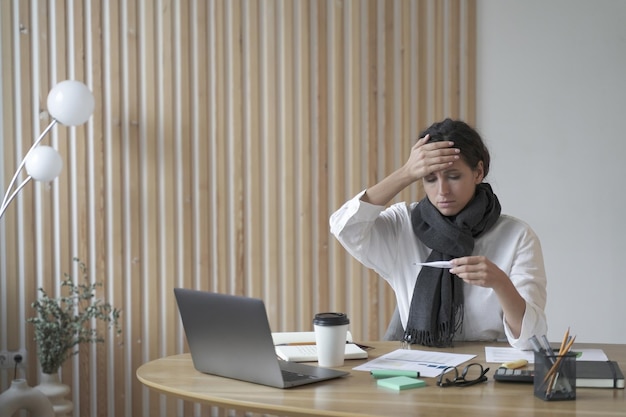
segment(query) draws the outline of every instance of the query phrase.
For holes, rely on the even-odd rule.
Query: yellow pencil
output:
[[[559,351],[559,355],[561,355],[565,352],[563,350],[566,345],[569,334],[570,328],[568,327],[565,333],[561,343]]]
[[[568,342],[563,350],[563,352],[558,358],[552,366],[544,378],[543,382],[545,383],[556,371],[558,368],[565,354],[567,354],[571,348],[575,340],[576,336],[573,336],[571,340]]]

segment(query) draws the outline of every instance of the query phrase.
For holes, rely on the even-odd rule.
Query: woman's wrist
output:
[[[400,168],[385,178],[375,185],[367,189],[361,200],[376,205],[384,206],[405,188],[414,182],[404,168]]]

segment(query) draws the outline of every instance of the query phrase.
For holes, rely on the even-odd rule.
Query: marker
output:
[[[534,351],[538,353],[542,353],[543,349],[536,336],[534,334],[529,340],[532,346]]]
[[[520,359],[513,361],[504,363],[500,366],[502,367],[510,369],[517,369],[526,366],[529,362],[525,359]]]
[[[420,375],[419,371],[401,370],[380,370],[371,370],[370,373],[375,379],[379,379],[400,376],[405,376],[414,378],[418,378]]]

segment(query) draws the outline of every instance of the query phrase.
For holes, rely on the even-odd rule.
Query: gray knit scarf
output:
[[[443,216],[425,197],[412,211],[411,217],[414,233],[424,244],[432,250],[426,261],[446,260],[471,255],[474,247],[474,239],[494,225],[500,216],[501,208],[499,201],[489,184],[482,183],[477,186],[475,196],[461,212],[452,217]],[[463,325],[463,282],[459,280],[446,269],[422,267],[418,275],[410,307],[404,339],[407,343],[438,347],[451,346],[456,331]]]

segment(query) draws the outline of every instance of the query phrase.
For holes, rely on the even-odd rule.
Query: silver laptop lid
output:
[[[175,288],[175,295],[195,369],[201,372],[282,388],[316,382],[327,379],[343,376],[347,372],[295,363],[280,362],[276,356],[266,311],[263,301],[259,299],[187,289]],[[298,382],[285,383],[281,367],[297,373],[305,373],[313,375]]]

